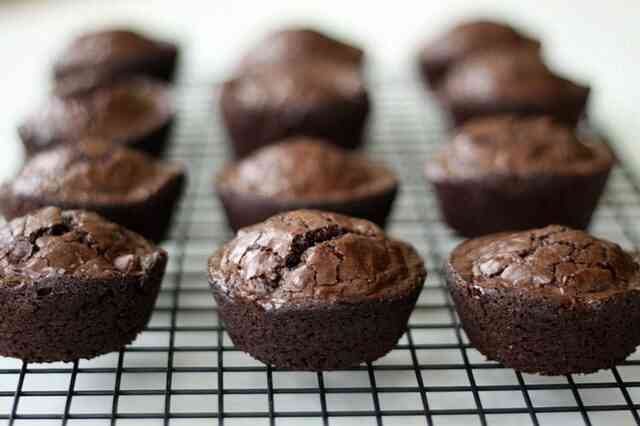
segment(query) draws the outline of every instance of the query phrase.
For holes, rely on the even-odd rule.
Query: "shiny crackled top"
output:
[[[268,309],[301,305],[340,303],[352,303],[372,299],[389,299],[406,296],[420,289],[426,276],[423,261],[411,246],[405,243],[387,238],[381,229],[370,222],[341,215],[310,210],[298,210],[275,216],[262,223],[240,230],[237,236],[209,259],[209,276],[212,287],[232,298],[241,298],[252,301]]]
[[[637,287],[640,283],[640,266],[637,260],[615,243],[596,238],[583,231],[575,230],[562,226],[552,225],[544,228],[527,231],[492,235],[466,241],[455,249],[449,259],[449,264],[466,283],[478,289],[501,288],[508,288],[556,293],[557,295],[574,297],[587,296],[597,297]]]
[[[159,262],[166,262],[167,253],[157,248],[140,236],[93,213],[77,210],[63,211],[54,207],[48,207],[13,220],[0,228],[0,285],[17,285],[25,280],[61,276],[70,276],[89,280],[94,279],[111,279],[124,276],[146,274]]]

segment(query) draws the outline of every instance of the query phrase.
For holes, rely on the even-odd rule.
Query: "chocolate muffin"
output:
[[[364,51],[358,47],[337,40],[316,30],[307,28],[288,28],[270,34],[245,54],[240,61],[239,70],[250,70],[258,66],[278,64],[294,64],[305,61],[314,60],[333,61],[358,68],[362,67],[364,60]]]
[[[37,154],[29,160],[14,179],[0,187],[0,210],[6,219],[12,219],[49,205],[54,205],[64,209],[81,209],[92,210],[109,219],[141,234],[147,238],[156,241],[162,240],[168,229],[173,212],[182,193],[185,182],[185,173],[181,167],[157,161],[142,153],[102,141],[88,140],[71,147],[64,146]]]
[[[420,51],[419,58],[420,69],[424,80],[433,87],[437,86],[449,69],[455,64],[475,53],[504,48],[540,50],[540,42],[526,36],[507,24],[484,20],[474,20],[457,25],[442,35],[424,45]]]
[[[344,148],[356,148],[362,142],[366,119],[369,112],[369,99],[361,74],[353,67],[327,61],[298,62],[295,66],[282,65],[264,66],[238,76],[223,85],[221,97],[221,109],[236,157],[243,157],[261,146],[292,136],[303,135],[325,139]]]
[[[426,176],[434,189],[444,221],[463,236],[475,236],[502,231],[534,228],[556,223],[577,228],[586,228],[603,191],[610,171],[614,164],[613,154],[606,144],[578,137],[574,131],[546,117],[517,118],[511,115],[473,120],[462,127],[451,142],[426,163]]]
[[[178,48],[175,44],[163,41],[153,40],[142,34],[134,31],[122,29],[107,29],[81,35],[72,41],[63,51],[54,64],[54,77],[56,84],[77,79],[86,82],[99,82],[116,78],[129,77],[133,75],[144,75],[169,82],[173,80],[177,62]]]
[[[504,233],[466,241],[453,251],[446,266],[446,279],[464,329],[471,343],[488,358],[520,371],[550,375],[594,372],[599,369],[610,368],[633,352],[640,341],[640,331],[637,326],[640,316],[640,276],[638,260],[612,242],[595,238],[584,232],[554,225],[539,229],[513,233]]]
[[[19,358],[27,362],[67,362],[115,351],[133,341],[149,320],[158,294],[167,261],[167,252],[155,247],[140,236],[93,213],[81,211],[63,211],[54,207],[49,207],[13,220],[0,228],[0,355]]]
[[[84,91],[53,95],[20,125],[18,130],[28,156],[43,150],[50,149],[59,145],[73,145],[86,138],[99,138],[142,150],[154,155],[160,155],[165,149],[169,133],[174,121],[175,113],[171,97],[165,84],[138,78],[95,88]]]
[[[506,113],[522,115],[549,115],[573,127],[584,114],[590,90],[588,87],[573,82],[556,74],[545,65],[537,50],[508,48],[474,54],[453,66],[446,75],[439,90],[439,98],[450,113],[455,125],[459,125],[471,118]]]
[[[244,229],[209,259],[209,278],[219,313],[234,344],[257,359],[276,367],[304,370],[322,370],[344,368],[377,359],[389,352],[405,331],[408,319],[423,285],[426,275],[423,261],[410,245],[386,237],[380,228],[370,222],[336,214],[309,210],[299,210],[275,216],[264,222]]]
[[[234,230],[263,221],[277,213],[304,208],[330,211],[367,219],[381,226],[385,224],[398,190],[398,181],[394,174],[381,164],[371,161],[360,154],[347,151],[320,140],[298,137],[259,149],[239,162],[229,165],[216,178],[216,189],[227,215],[229,223]]]

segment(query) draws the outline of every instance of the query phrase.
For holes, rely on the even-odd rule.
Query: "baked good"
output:
[[[72,147],[64,146],[37,154],[30,159],[14,179],[0,187],[0,210],[6,219],[12,219],[49,205],[54,205],[64,209],[84,209],[94,211],[105,217],[154,241],[162,240],[168,229],[173,212],[183,191],[185,180],[185,173],[182,167],[155,160],[142,153],[99,140],[87,140]]]
[[[450,68],[455,64],[475,53],[504,48],[529,49],[539,50],[540,42],[521,33],[509,25],[503,23],[485,20],[473,20],[456,25],[448,31],[425,44],[420,50],[419,57],[420,69],[423,77],[432,87],[436,87]]]
[[[178,51],[177,45],[164,41],[154,40],[143,34],[132,30],[113,28],[87,33],[75,38],[61,53],[54,64],[54,77],[56,84],[61,84],[78,79],[88,84],[89,82],[98,83],[116,78],[129,77],[135,75],[143,75],[169,82],[173,80],[177,63]]]
[[[175,116],[174,106],[166,84],[138,78],[86,90],[53,95],[20,125],[18,131],[28,155],[60,145],[72,145],[87,138],[100,138],[145,151],[153,155],[159,155],[164,151]]]
[[[439,99],[450,113],[455,125],[459,125],[471,118],[506,113],[522,115],[549,115],[569,125],[575,126],[585,111],[590,89],[556,74],[546,66],[536,49],[528,49],[505,48],[475,54],[454,65],[446,75],[439,89]]]
[[[219,313],[234,344],[257,359],[276,367],[304,370],[322,370],[343,368],[375,360],[390,351],[406,329],[407,322],[427,275],[422,259],[409,244],[387,238],[379,227],[370,222],[336,214],[309,210],[299,210],[275,216],[264,222],[244,229],[209,259],[209,278]]]
[[[444,221],[463,236],[475,236],[502,231],[534,228],[552,224],[561,224],[576,228],[586,228],[601,196],[614,161],[613,154],[608,146],[595,140],[578,137],[574,131],[555,122],[547,117],[520,118],[512,116],[500,116],[470,121],[457,132],[451,143],[444,147],[426,163],[426,177],[433,187]]]
[[[81,211],[63,211],[54,207],[47,207],[11,221],[0,228],[0,355],[19,358],[27,362],[67,362],[115,351],[133,341],[149,320],[156,300],[167,262],[167,252],[155,247],[140,236],[93,213]]]
[[[520,371],[550,375],[585,373],[612,367],[632,353],[640,342],[640,332],[637,325],[640,320],[640,276],[638,260],[614,243],[596,238],[584,232],[554,225],[539,229],[487,236],[464,242],[452,252],[446,265],[446,280],[464,329],[472,345],[488,358]]]
[[[335,39],[314,29],[308,28],[287,28],[272,33],[259,42],[241,58],[239,70],[250,70],[257,66],[277,64],[295,64],[302,61],[313,60],[333,61],[361,68],[364,61],[364,52],[360,48]]]
[[[224,83],[220,100],[224,121],[228,131],[235,156],[240,158],[265,145],[292,136],[305,135],[325,139],[344,148],[355,148],[361,144],[366,121],[369,111],[369,99],[362,76],[354,67],[327,61],[311,61],[298,63],[294,66],[282,65],[264,66],[242,74]]]
[[[262,148],[243,159],[224,168],[216,179],[216,191],[225,209],[230,225],[234,230],[263,221],[277,213],[304,208],[335,212],[370,220],[383,227],[398,190],[398,180],[392,172],[381,164],[369,160],[361,154],[343,150],[324,141],[305,137],[296,137]]]

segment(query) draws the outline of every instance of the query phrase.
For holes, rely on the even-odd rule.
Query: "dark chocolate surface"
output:
[[[101,205],[142,201],[157,193],[178,176],[185,174],[181,167],[155,160],[142,153],[99,140],[87,140],[72,147],[62,147],[40,153],[31,158],[20,172],[4,189],[15,195],[48,200],[54,202]]]
[[[134,31],[122,29],[110,29],[88,33],[80,36],[73,40],[64,50],[54,65],[58,74],[62,74],[88,67],[98,67],[120,62],[130,62],[146,56],[153,56],[164,51],[168,48],[168,44],[153,40],[140,33]]]
[[[174,113],[171,98],[167,87],[162,83],[146,79],[136,78],[81,91],[80,93],[69,93],[53,95],[34,113],[30,115],[20,127],[20,134],[23,139],[33,145],[32,151],[49,148],[59,144],[73,144],[87,137],[101,138],[124,144],[132,143],[144,136],[160,128],[170,120]]]
[[[300,210],[275,216],[265,222],[240,230],[235,239],[228,243],[209,260],[210,281],[229,297],[251,301],[267,309],[305,305],[341,303],[356,303],[360,301],[402,298],[414,293],[421,286],[426,274],[422,260],[409,245],[386,237],[380,228],[370,222],[336,214],[307,210]]]
[[[271,64],[284,63],[290,64],[308,60],[320,60],[333,61],[358,67],[362,65],[364,53],[360,48],[340,41],[313,29],[305,28],[289,28],[272,33],[245,54],[242,59],[240,65],[240,69],[250,69],[254,67]]]
[[[513,48],[524,48],[539,49],[539,42],[522,34],[508,24],[484,20],[466,22],[457,25],[438,37],[428,42],[420,52],[420,59],[426,72],[432,77],[440,78],[452,65],[470,55],[475,53],[508,47]]]
[[[356,198],[386,190],[397,185],[397,180],[391,171],[382,165],[369,160],[361,154],[356,154],[340,148],[322,140],[303,137],[296,137],[265,147],[225,169],[218,178],[218,184],[221,188],[251,194],[287,200],[330,200]]]
[[[19,285],[23,279],[35,280],[60,276],[71,276],[84,279],[112,279],[146,274],[161,257],[166,258],[166,253],[156,248],[142,237],[102,218],[94,213],[77,210],[63,211],[54,207],[49,207],[13,220],[0,228],[0,285]]]
[[[291,117],[302,116],[320,105],[336,102],[348,102],[363,95],[365,91],[364,81],[356,69],[336,63],[325,61],[315,61],[313,62],[297,63],[293,65],[277,64],[261,67],[256,70],[241,74],[227,83],[226,90],[228,94],[233,96],[234,101],[248,109],[284,109]]]
[[[507,233],[489,236],[465,242],[452,253],[451,264],[464,280],[480,290],[495,287],[510,287],[522,290],[537,291],[546,291],[569,297],[602,297],[614,292],[623,291],[640,286],[639,264],[631,255],[623,251],[617,244],[596,238],[583,231],[575,230],[560,226],[553,225],[541,229],[514,233]]]
[[[573,103],[588,96],[589,88],[573,82],[556,74],[547,67],[536,49],[518,49],[514,48],[488,51],[472,55],[454,66],[447,74],[443,82],[442,93],[447,102],[459,103],[486,104],[496,102],[505,105],[526,105],[543,109],[556,107],[558,103]]]
[[[440,151],[427,165],[427,174],[431,179],[458,178],[469,178],[481,176],[524,176],[541,175],[552,176],[593,174],[611,168],[614,161],[612,152],[605,144],[592,141],[582,141],[573,130],[555,122],[550,117],[517,118],[511,115],[472,120],[459,129],[452,142]]]

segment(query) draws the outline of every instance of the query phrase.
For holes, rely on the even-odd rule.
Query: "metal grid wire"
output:
[[[191,177],[186,196],[176,217],[171,239],[163,245],[170,253],[170,263],[152,320],[136,341],[119,353],[67,364],[24,364],[17,360],[0,359],[0,424],[75,425],[370,425],[525,425],[560,424],[613,425],[640,424],[640,355],[634,355],[616,368],[585,376],[543,377],[518,373],[488,361],[469,345],[442,281],[439,268],[447,254],[459,241],[439,219],[433,196],[422,179],[423,162],[445,138],[441,117],[417,83],[398,82],[374,85],[375,114],[370,127],[369,155],[384,160],[400,175],[403,187],[387,232],[412,243],[427,260],[430,275],[409,324],[409,330],[390,354],[371,364],[339,371],[319,373],[297,372],[269,368],[234,348],[216,314],[207,283],[205,267],[208,255],[231,237],[210,181],[227,157],[225,135],[216,112],[210,86],[201,83],[178,88],[179,120],[169,158],[186,162]],[[640,190],[627,169],[619,166],[612,176],[606,195],[595,216],[592,230],[596,235],[615,240],[627,248],[638,247],[639,235],[631,225],[640,218]]]

